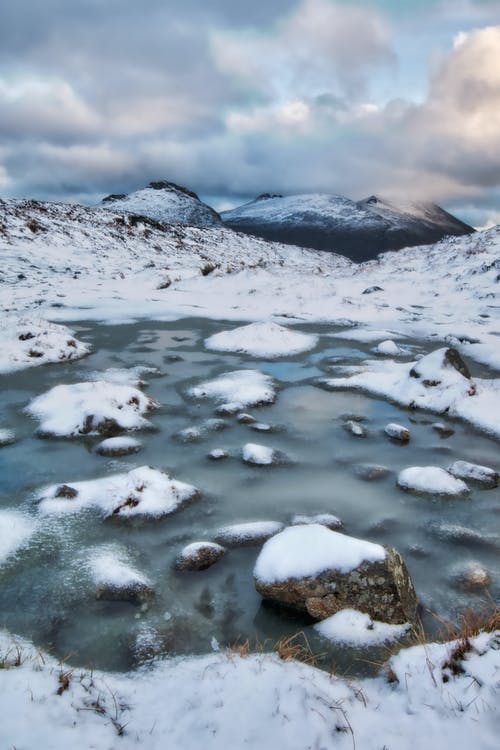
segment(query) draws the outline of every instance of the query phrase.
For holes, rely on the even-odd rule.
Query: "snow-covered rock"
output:
[[[439,434],[440,437],[444,438],[449,437],[454,434],[454,430],[450,427],[442,422],[436,422],[431,425],[432,429]]]
[[[22,317],[14,316],[5,316],[0,323],[0,373],[7,373],[38,365],[62,362],[78,359],[90,353],[90,346],[78,340],[71,329],[65,326],[44,321],[38,317],[26,315]]]
[[[311,349],[316,346],[318,339],[316,335],[302,333],[272,322],[261,322],[239,327],[230,331],[224,331],[213,335],[205,340],[205,346],[209,349],[220,351],[229,351],[248,354],[257,357],[263,357],[270,359],[294,355]]]
[[[103,381],[96,381],[57,386],[32,400],[26,409],[27,413],[38,419],[40,423],[39,434],[44,436],[67,437],[75,437],[83,435],[95,435],[112,436],[127,430],[151,429],[151,423],[141,415],[151,411],[159,406],[157,402],[132,386],[114,384]]]
[[[268,466],[283,463],[288,459],[286,457],[282,452],[264,445],[253,443],[246,443],[242,449],[242,458],[245,463],[260,466]]]
[[[0,509],[0,566],[18,550],[27,544],[36,529],[36,522],[28,516],[16,510]]]
[[[124,211],[147,217],[156,221],[185,225],[200,226],[215,226],[221,223],[219,215],[210,207],[202,202],[195,193],[172,182],[156,181],[141,189],[127,195],[110,195],[103,199],[101,207],[117,211]]]
[[[138,365],[128,368],[107,368],[106,370],[89,373],[88,379],[95,381],[103,381],[120,385],[126,385],[133,386],[137,388],[143,388],[147,386],[148,382],[144,376],[151,375],[156,376],[160,374],[159,368],[147,366]]]
[[[179,570],[203,570],[214,564],[224,556],[226,552],[225,548],[219,544],[211,542],[202,541],[191,543],[182,549],[176,561],[176,568]]]
[[[467,591],[471,591],[484,590],[491,582],[491,577],[488,571],[483,565],[476,561],[468,561],[464,564],[461,564],[455,568],[454,577],[460,587]]]
[[[316,631],[329,640],[352,646],[365,647],[379,645],[388,641],[396,640],[403,637],[409,628],[410,624],[390,624],[373,620],[368,614],[352,609],[344,609],[318,623],[314,627]]]
[[[208,454],[208,458],[214,461],[217,461],[222,460],[229,457],[229,452],[223,449],[212,449]]]
[[[373,353],[383,356],[398,357],[405,356],[408,352],[407,350],[399,346],[391,339],[388,339],[381,342],[373,348]]]
[[[248,406],[255,407],[274,403],[276,396],[272,378],[256,370],[238,370],[226,373],[212,380],[206,381],[189,389],[189,395],[198,398],[212,398],[234,413]]]
[[[499,480],[499,476],[498,472],[488,467],[464,461],[459,460],[454,462],[448,467],[447,471],[458,479],[465,480],[479,485],[485,488],[493,488],[498,486]]]
[[[125,550],[111,545],[93,549],[89,553],[88,566],[92,580],[95,586],[95,595],[97,599],[126,601],[137,604],[151,599],[155,595],[149,578],[135,568]]]
[[[366,437],[368,433],[366,427],[361,423],[355,420],[347,420],[342,425],[345,430],[352,435],[356,437]]]
[[[446,470],[439,467],[431,466],[424,467],[410,467],[403,470],[398,474],[397,482],[398,486],[407,491],[425,494],[433,494],[447,496],[461,496],[469,494],[469,488],[464,482],[456,478]]]
[[[354,472],[359,478],[365,481],[372,481],[384,478],[389,474],[389,469],[384,466],[376,464],[367,464],[358,464],[354,466]]]
[[[276,534],[283,530],[285,524],[275,521],[253,521],[234,524],[220,528],[216,534],[217,541],[230,547],[262,544]]]
[[[108,438],[98,444],[95,449],[98,454],[105,456],[116,457],[128,455],[140,452],[142,445],[140,441],[134,438],[123,436],[118,437]]]
[[[0,428],[0,447],[2,447],[14,443],[16,439],[15,434],[11,429]]]
[[[254,578],[257,591],[264,597],[293,608],[307,612],[316,619],[322,620],[343,609],[353,608],[369,614],[373,619],[394,624],[402,623],[414,619],[417,601],[412,582],[403,559],[396,550],[345,535],[322,526],[313,524],[289,527],[266,542],[257,560],[254,570]]]
[[[388,423],[384,429],[385,434],[392,439],[400,442],[405,443],[409,442],[410,438],[410,432],[408,428],[403,426],[396,423]]]
[[[188,484],[174,480],[167,474],[146,466],[142,466],[125,473],[92,480],[52,485],[40,490],[35,497],[39,504],[39,511],[45,514],[56,513],[76,513],[88,508],[96,508],[106,517],[112,516],[126,518],[134,516],[155,518],[168,515],[176,511],[188,502],[198,497],[199,493],[196,488]]]
[[[324,526],[331,529],[340,529],[343,525],[341,520],[336,516],[330,513],[317,513],[319,514],[309,515],[297,514],[292,517],[291,524],[292,526],[299,525],[303,525],[316,524]]]

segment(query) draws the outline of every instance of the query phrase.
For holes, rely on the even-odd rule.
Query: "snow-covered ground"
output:
[[[228,331],[241,322],[275,322],[294,332],[306,323],[324,323],[345,328],[331,335],[377,344],[418,339],[456,347],[466,358],[500,371],[498,315],[498,277],[500,270],[500,228],[381,256],[376,260],[358,266],[338,256],[269,243],[220,228],[160,227],[117,211],[25,201],[0,201],[0,243],[1,372],[81,356],[89,350],[66,329],[46,324],[85,320],[119,322],[147,318],[161,320],[195,316],[228,320]],[[94,747],[205,748],[346,747],[374,748],[443,748],[445,743],[456,750],[496,748],[500,727],[498,707],[500,652],[491,635],[480,636],[455,675],[445,666],[453,646],[431,645],[403,651],[391,661],[392,685],[384,677],[352,683],[300,664],[282,662],[275,656],[241,657],[219,653],[198,659],[168,660],[123,676],[67,670],[47,656],[41,660],[29,645],[20,643],[20,666],[0,670],[2,713],[0,740],[1,747]],[[105,515],[166,514],[197,493],[194,489],[146,466],[125,474],[46,488],[38,494],[42,514],[72,512],[92,506]],[[235,409],[275,399],[273,380],[259,372],[243,370],[204,383],[194,396],[206,396]],[[453,386],[453,414],[486,430],[498,415],[499,380],[474,377],[475,393],[458,379]],[[363,364],[353,377],[386,384],[371,391],[393,399],[395,386],[408,387],[412,364],[393,361],[401,353],[386,344],[376,352],[385,358]],[[5,560],[29,539],[34,529],[21,514],[0,517],[9,539],[0,550]],[[0,656],[8,667],[18,653],[9,636],[3,638]],[[30,353],[37,335],[49,342],[41,355]],[[266,357],[284,354],[271,340],[264,342]],[[300,535],[335,533],[294,527]],[[131,386],[114,382],[114,388]]]

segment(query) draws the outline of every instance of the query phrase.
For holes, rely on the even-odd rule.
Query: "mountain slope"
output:
[[[210,207],[201,201],[194,192],[170,182],[161,181],[159,182],[151,182],[147,187],[126,195],[111,195],[104,198],[101,204],[103,208],[132,213],[148,217],[154,220],[176,224],[196,226],[213,226],[220,225],[221,221],[219,215]]]
[[[286,196],[263,194],[253,201],[221,214],[224,224],[233,229],[272,240],[322,250],[338,252],[356,261],[361,261],[375,258],[379,252],[438,241],[446,235],[461,235],[470,233],[474,230],[433,204],[408,204],[403,209],[383,201],[373,196],[357,203],[342,196],[319,194],[310,194]]]

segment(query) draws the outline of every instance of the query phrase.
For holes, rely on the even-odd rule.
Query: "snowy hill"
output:
[[[400,207],[383,201],[373,196],[357,203],[343,196],[320,194],[309,194],[290,196],[263,194],[253,201],[221,214],[221,218],[228,227],[271,240],[340,253],[356,261],[361,261],[375,258],[379,252],[435,242],[447,235],[461,235],[471,233],[473,229],[433,204],[410,204]]]
[[[162,181],[158,182],[152,182],[145,188],[126,195],[110,195],[103,199],[101,207],[111,209],[115,211],[124,211],[148,217],[156,221],[195,226],[213,226],[221,224],[219,215],[210,207],[201,201],[194,192],[170,182]]]

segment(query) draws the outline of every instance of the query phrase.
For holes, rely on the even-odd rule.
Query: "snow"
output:
[[[38,502],[40,512],[44,514],[77,513],[87,508],[97,508],[106,518],[113,515],[119,517],[142,516],[159,517],[171,514],[199,494],[195,487],[172,479],[168,474],[147,466],[142,466],[125,473],[113,475],[98,479],[49,486],[36,493],[35,498]]]
[[[256,543],[266,540],[283,530],[285,524],[275,521],[254,521],[234,524],[220,528],[217,532],[216,536],[219,541],[224,544],[232,545]]]
[[[402,489],[419,493],[436,494],[440,495],[453,496],[465,495],[469,493],[469,489],[465,483],[459,479],[457,479],[450,473],[442,468],[431,466],[424,467],[410,467],[403,470],[398,474],[397,483]]]
[[[0,447],[8,445],[15,442],[15,434],[11,429],[0,428]]]
[[[109,545],[94,549],[89,551],[88,567],[93,581],[96,587],[104,586],[119,589],[124,589],[130,587],[150,587],[151,584],[148,578],[134,567],[131,562],[129,556],[125,550],[116,546]]]
[[[330,513],[318,513],[320,514],[308,515],[299,514],[292,516],[291,525],[316,524],[322,525],[331,528],[339,528],[343,525],[341,520],[336,516]]]
[[[317,524],[290,526],[264,544],[254,569],[254,577],[264,583],[284,581],[290,578],[300,578],[317,575],[326,570],[336,570],[342,573],[349,573],[365,561],[372,562],[384,560],[387,554],[382,546],[342,534]]]
[[[14,510],[0,509],[0,565],[2,565],[13,555],[20,549],[26,545],[36,529],[36,522],[26,515],[18,511]]]
[[[257,465],[271,465],[277,461],[277,452],[272,448],[254,443],[246,443],[242,449],[242,459],[247,463]]]
[[[389,437],[395,440],[398,440],[402,442],[408,442],[410,438],[410,433],[407,427],[405,427],[396,423],[388,423],[384,429],[385,434]]]
[[[159,370],[155,367],[138,365],[130,368],[108,368],[103,371],[96,371],[89,374],[89,380],[99,381],[103,380],[107,382],[122,385],[127,385],[135,387],[144,387],[149,384],[144,379],[143,375],[159,375]]]
[[[454,462],[448,467],[447,471],[455,477],[459,479],[482,483],[491,487],[497,487],[499,479],[498,472],[488,467],[459,460]]]
[[[352,646],[364,647],[377,645],[403,637],[410,627],[408,623],[401,625],[393,625],[372,620],[368,614],[352,609],[344,609],[316,624],[313,628],[324,637],[330,640]]]
[[[362,371],[348,377],[325,379],[324,384],[331,389],[351,389],[363,391],[387,398],[401,405],[424,409],[437,413],[446,413],[451,417],[457,417],[496,437],[500,437],[500,425],[496,416],[500,410],[500,379],[467,378],[451,366],[442,363],[446,348],[440,348],[419,360],[408,363],[398,363],[391,360],[369,360],[364,363]],[[419,377],[412,377],[411,371],[418,373]]]
[[[272,378],[256,370],[238,370],[226,373],[210,381],[206,381],[190,389],[189,394],[197,398],[210,398],[235,411],[239,411],[245,407],[269,404],[273,403],[276,397]]]
[[[167,737],[169,747],[187,750],[231,748],[235,750],[285,747],[289,750],[337,747],[341,750],[357,747],[371,749],[386,747],[401,750],[436,750],[445,744],[455,750],[492,750],[497,746],[499,722],[498,687],[500,651],[495,643],[498,634],[482,634],[471,640],[471,649],[462,662],[463,673],[450,676],[445,666],[456,643],[432,644],[403,649],[388,663],[396,681],[390,684],[382,676],[357,680],[333,676],[305,664],[280,660],[277,655],[263,654],[244,657],[219,650],[205,657],[160,660],[150,669],[120,675],[69,668],[20,639],[3,634],[0,640],[0,651],[7,655],[7,668],[0,670],[3,707],[0,735],[1,747],[37,747],[55,750],[119,747],[128,750],[142,745],[150,750],[164,750]],[[70,676],[68,689],[57,695],[63,670]],[[8,666],[20,652],[21,664],[16,667]],[[123,736],[116,736],[123,726]]]
[[[395,357],[404,356],[409,352],[407,350],[398,346],[393,340],[388,339],[379,343],[373,350],[374,353],[379,355],[386,356],[391,356]]]
[[[315,335],[302,333],[272,322],[264,322],[251,324],[215,334],[205,340],[205,347],[217,351],[229,351],[248,354],[257,357],[263,357],[271,359],[299,354],[315,347],[319,338]]]
[[[110,419],[117,430],[135,430],[151,428],[151,423],[141,415],[157,407],[157,403],[137,389],[131,386],[114,384],[103,381],[96,381],[57,386],[32,400],[25,411],[39,420],[40,424],[39,432],[44,435],[63,437],[74,437],[84,434],[98,434],[103,431],[101,424]]]
[[[97,453],[107,456],[125,455],[138,452],[142,446],[141,442],[134,438],[121,436],[106,439],[98,444],[95,449]]]
[[[39,317],[10,315],[4,317],[0,322],[0,374],[11,373],[25,368],[43,364],[60,362],[78,359],[90,353],[90,346],[78,340],[71,329],[63,325],[58,325],[46,321]]]

